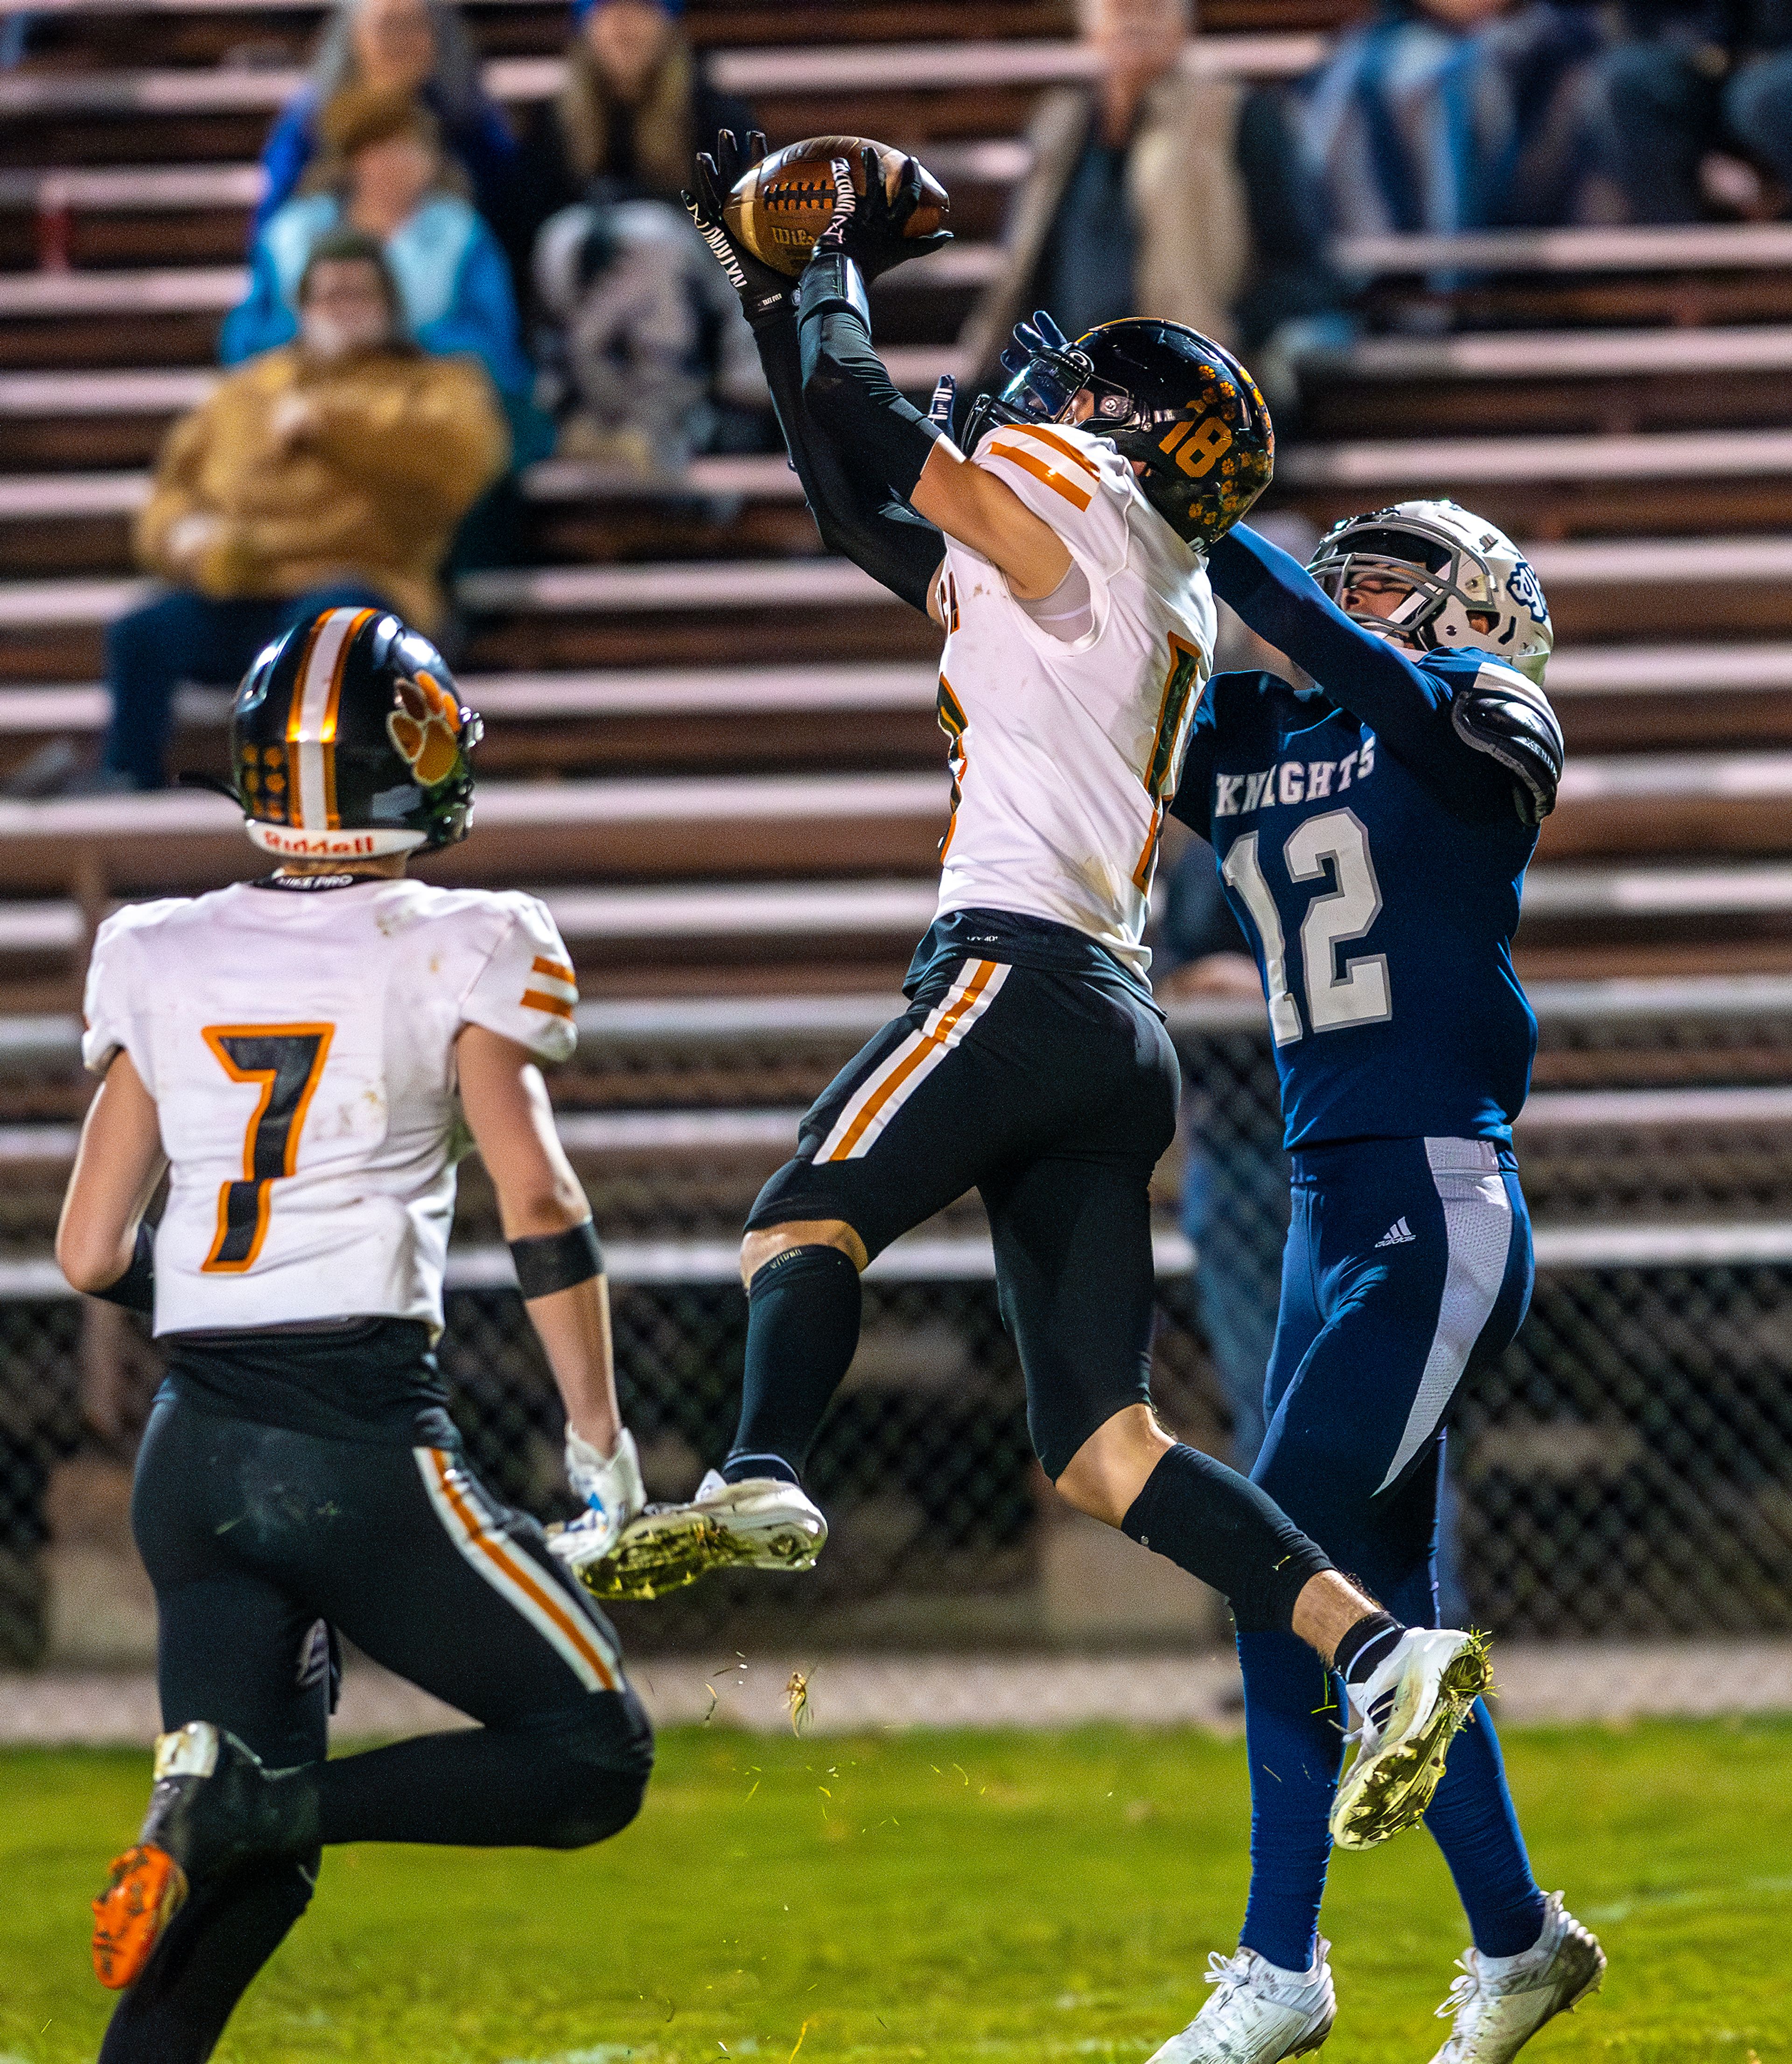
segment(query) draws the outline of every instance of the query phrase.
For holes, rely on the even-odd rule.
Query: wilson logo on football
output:
[[[424,788],[435,788],[454,773],[461,759],[460,712],[457,702],[428,672],[421,673],[416,679],[401,679],[397,687],[399,706],[389,713],[385,722],[389,736]]]

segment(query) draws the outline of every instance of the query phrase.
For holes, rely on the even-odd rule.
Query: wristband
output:
[[[518,1239],[509,1243],[521,1293],[526,1301],[549,1296],[603,1275],[603,1253],[590,1219],[558,1234]]]
[[[837,308],[848,310],[860,318],[869,337],[872,320],[864,279],[857,261],[841,252],[819,250],[803,270],[797,288],[797,308],[799,325]]]
[[[91,1293],[99,1299],[148,1316],[154,1313],[154,1232],[146,1221],[139,1221],[132,1260],[124,1272],[107,1286]]]

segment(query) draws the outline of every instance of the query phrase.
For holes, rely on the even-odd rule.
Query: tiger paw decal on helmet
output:
[[[387,717],[388,733],[421,787],[432,789],[449,777],[461,762],[460,710],[456,699],[426,670],[413,678],[401,677],[395,684],[398,705]]]

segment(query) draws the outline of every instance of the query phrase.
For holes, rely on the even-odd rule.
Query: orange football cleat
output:
[[[127,1988],[141,1975],[166,1928],[185,1901],[189,1886],[184,1870],[164,1849],[139,1842],[112,1861],[108,1887],[93,1903],[95,1922],[92,1939],[93,1961],[100,1983],[113,1990]]]

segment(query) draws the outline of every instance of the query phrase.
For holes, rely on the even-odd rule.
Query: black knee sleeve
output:
[[[1167,1558],[1226,1596],[1240,1631],[1291,1631],[1295,1603],[1307,1582],[1334,1566],[1259,1487],[1211,1457],[1180,1443],[1163,1456],[1122,1522],[1127,1536]]]

